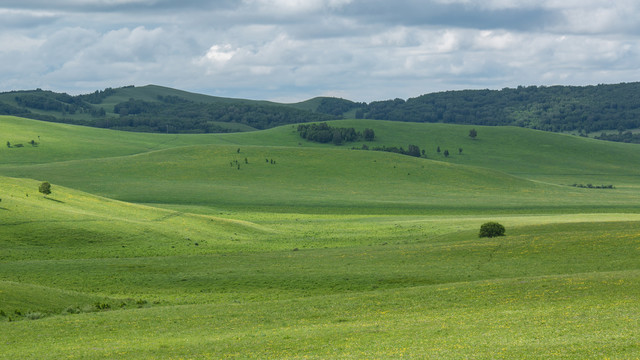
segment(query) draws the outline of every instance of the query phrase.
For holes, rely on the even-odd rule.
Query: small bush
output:
[[[40,184],[39,188],[39,192],[45,195],[45,196],[51,194],[51,184],[48,182],[44,182]]]
[[[489,222],[482,224],[480,228],[479,237],[491,237],[504,236],[505,234],[505,227],[502,225],[496,222]]]
[[[110,304],[106,303],[98,302],[97,301],[94,305],[97,310],[107,310],[111,309],[111,308]]]
[[[78,307],[70,306],[64,310],[64,311],[69,314],[77,314],[81,313],[81,311]]]
[[[30,312],[25,315],[25,317],[29,320],[35,320],[40,319],[45,317],[45,314],[38,312]]]

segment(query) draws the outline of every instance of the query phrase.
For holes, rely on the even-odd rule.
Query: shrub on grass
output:
[[[48,182],[44,182],[40,184],[39,188],[39,192],[45,195],[45,196],[51,194],[51,184]]]
[[[111,309],[111,308],[110,304],[106,303],[98,302],[97,301],[94,305],[97,310],[107,310]]]
[[[72,314],[77,314],[81,313],[81,311],[78,307],[72,306],[68,306],[64,311],[65,313]]]
[[[482,224],[480,228],[479,237],[491,237],[504,236],[505,234],[505,227],[502,225],[496,222],[489,222]]]
[[[29,320],[36,320],[45,317],[45,314],[44,314],[40,312],[30,312],[25,315],[25,317]]]

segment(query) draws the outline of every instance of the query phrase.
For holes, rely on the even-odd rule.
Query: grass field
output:
[[[121,133],[0,116],[0,132],[12,143],[24,142],[25,148],[0,148],[0,350],[0,358],[69,359],[120,358],[142,359],[279,358],[285,359],[500,358],[634,359],[640,357],[640,220],[638,147],[523,129],[478,127],[478,139],[466,136],[471,127],[436,124],[411,124],[371,121],[341,121],[339,126],[375,129],[376,145],[397,146],[417,145],[426,150],[427,159],[349,148],[363,143],[335,147],[303,142],[290,126],[265,131],[222,135],[168,135]],[[478,239],[478,229],[485,221],[500,221],[507,229],[506,237]],[[574,183],[613,184],[615,189],[587,189],[567,186]],[[45,197],[37,191],[40,181],[51,181],[53,193]],[[447,158],[435,152],[437,145],[453,154]],[[38,148],[26,143],[40,136]]]

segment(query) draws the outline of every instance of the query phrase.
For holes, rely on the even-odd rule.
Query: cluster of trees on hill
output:
[[[219,102],[201,103],[177,96],[160,96],[152,101],[133,98],[115,105],[115,117],[101,105],[107,97],[118,94],[119,89],[110,88],[85,95],[72,96],[67,94],[41,90],[0,93],[0,114],[21,116],[41,120],[134,131],[199,133],[232,131],[233,127],[221,123],[243,124],[259,130],[286,124],[316,122],[341,118],[347,113],[354,113],[359,118],[414,122],[432,122],[483,125],[510,125],[557,132],[579,132],[583,134],[617,129],[618,134],[601,134],[598,139],[629,142],[640,142],[640,136],[626,131],[640,128],[640,82],[610,85],[584,86],[536,86],[509,88],[498,90],[474,90],[452,91],[428,94],[406,100],[399,99],[361,103],[335,98],[322,98],[313,111],[280,104],[227,99]],[[350,134],[341,133],[343,141],[349,141]],[[327,140],[326,132],[319,137]]]
[[[159,103],[133,99],[115,105],[114,112],[120,115],[108,127],[120,129],[150,131],[191,132],[207,133],[229,131],[216,123],[221,122],[243,124],[258,129],[265,129],[277,126],[295,123],[330,120],[334,117],[328,115],[276,105],[245,103],[217,103],[207,104],[194,102],[173,96],[159,97]]]
[[[78,98],[83,101],[87,102],[91,104],[99,104],[105,99],[109,96],[114,95],[117,91],[112,88],[105,88],[107,89],[101,91],[97,90],[93,93],[83,95],[79,95]]]
[[[19,107],[14,106],[0,101],[0,114],[7,115],[14,115],[48,121],[53,121],[68,122],[59,119],[52,115],[45,115],[33,113],[30,109],[58,112],[63,115],[81,113],[89,114],[93,117],[98,117],[105,116],[107,112],[102,108],[97,108],[82,100],[81,96],[74,96],[64,93],[58,93],[38,89],[34,91],[21,91],[11,92],[14,101]]]
[[[616,129],[626,130],[640,127],[640,83],[625,83],[614,85],[602,85],[581,87],[573,86],[534,86],[502,89],[498,91],[492,90],[474,90],[452,91],[428,94],[406,100],[399,99],[373,102],[355,112],[358,118],[363,118],[415,122],[434,122],[481,125],[510,125],[557,132],[566,131],[579,131],[587,133],[596,131]]]
[[[108,97],[117,93],[117,89],[108,88],[90,94],[74,96],[39,89],[32,91],[17,91],[0,94],[10,96],[17,106],[0,101],[0,114],[20,116],[40,120],[131,131],[186,133],[205,133],[234,131],[232,127],[225,126],[220,123],[234,123],[246,125],[252,128],[263,129],[288,124],[336,119],[332,115],[293,108],[289,106],[248,101],[242,102],[199,103],[176,96],[158,96],[156,101],[147,101],[133,98],[115,105],[114,111],[117,116],[108,116],[104,108],[99,105]],[[43,114],[39,110],[48,112]]]
[[[302,138],[308,140],[321,143],[327,143],[331,142],[336,145],[340,145],[344,142],[353,142],[363,139],[366,141],[373,141],[375,137],[375,133],[373,129],[366,129],[362,132],[355,131],[355,128],[334,127],[330,126],[326,123],[314,123],[310,124],[302,124],[298,125],[297,131]]]
[[[588,185],[580,184],[575,184],[575,183],[570,186],[581,188],[598,189],[612,189],[616,188],[611,184],[607,185],[600,185],[586,184]]]
[[[364,103],[357,103],[352,101],[339,98],[322,98],[316,110],[317,112],[335,116],[338,117],[342,117],[346,113],[356,108],[361,108],[367,105]]]
[[[392,147],[381,146],[383,147],[375,147],[371,148],[370,150],[377,151],[382,151],[396,153],[409,156],[420,157],[425,154],[424,149],[422,152],[417,145],[409,144],[407,151],[402,147],[390,146]],[[366,146],[362,146],[364,150],[369,150]]]
[[[596,139],[612,141],[630,143],[640,143],[640,133],[632,133],[631,131],[627,131],[623,132],[621,131],[617,133],[609,134],[603,132],[600,136],[595,136]]]

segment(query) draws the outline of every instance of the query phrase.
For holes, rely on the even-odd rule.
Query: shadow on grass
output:
[[[56,202],[60,203],[64,203],[64,201],[59,200],[47,197],[44,197],[45,199]]]
[[[2,207],[0,207],[0,211],[1,210],[9,211],[9,209]]]

